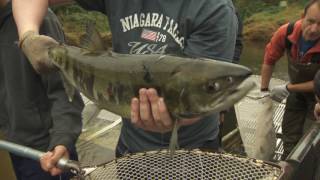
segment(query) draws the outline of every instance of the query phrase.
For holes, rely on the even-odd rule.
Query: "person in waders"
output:
[[[320,124],[320,71],[319,69],[314,78],[314,88],[316,100],[316,104],[314,110],[314,114],[316,121],[316,123]],[[320,154],[318,154],[317,159],[317,167],[315,169],[315,179],[320,179]]]
[[[280,27],[274,34],[271,40],[266,46],[264,59],[261,72],[261,91],[269,91],[268,89],[274,66],[280,58],[286,52],[288,59],[288,70],[290,81],[287,83],[282,85],[276,86],[270,90],[271,98],[279,102],[280,102],[286,98],[286,106],[282,123],[282,131],[283,135],[282,139],[284,144],[284,152],[281,160],[285,160],[286,158],[298,142],[306,129],[312,125],[313,122],[305,119],[313,119],[314,121],[313,111],[315,103],[313,79],[316,73],[320,68],[320,44],[319,40],[320,36],[320,0],[311,0],[305,7],[304,13],[301,19],[293,23],[288,23]]]

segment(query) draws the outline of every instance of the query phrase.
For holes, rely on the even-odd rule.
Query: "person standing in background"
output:
[[[269,91],[268,89],[274,66],[281,56],[286,52],[288,57],[288,70],[290,82],[286,84],[277,86],[271,89],[270,94],[273,99],[280,102],[287,97],[285,112],[283,117],[282,126],[284,149],[282,159],[285,160],[288,155],[300,139],[302,137],[305,123],[307,117],[313,118],[312,113],[315,104],[314,91],[314,84],[313,79],[315,74],[320,68],[320,44],[319,40],[320,36],[320,0],[311,0],[305,7],[303,18],[293,23],[289,23],[282,26],[276,31],[271,40],[266,46],[264,60],[261,72],[261,91]]]

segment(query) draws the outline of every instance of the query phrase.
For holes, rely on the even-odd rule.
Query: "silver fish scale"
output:
[[[202,152],[197,150],[190,151],[182,150],[178,150],[171,159],[169,153],[166,149],[161,151],[152,151],[144,153],[140,153],[124,156],[99,167],[90,174],[85,177],[86,180],[100,180],[104,179],[108,180],[137,179],[198,179],[211,179],[224,180],[235,179],[256,180],[260,179],[267,180],[271,180],[280,179],[282,172],[281,168],[274,164],[268,163],[258,160],[246,158],[228,154]]]

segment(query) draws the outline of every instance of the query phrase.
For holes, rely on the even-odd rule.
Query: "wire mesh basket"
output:
[[[92,172],[85,177],[85,180],[104,180],[142,179],[199,179],[206,179],[229,180],[239,179],[252,180],[256,180],[260,179],[267,180],[273,180],[280,179],[283,170],[279,166],[275,164],[253,159],[229,154],[219,153],[204,152],[197,150],[187,151],[189,150],[178,150],[171,158],[167,150],[162,150],[160,151],[151,151],[143,153],[131,154],[114,160],[108,163],[99,166]]]
[[[247,156],[254,158],[260,159],[267,160],[279,161],[281,156],[283,152],[282,140],[276,137],[277,135],[282,133],[281,126],[282,118],[284,111],[285,104],[272,101],[269,95],[261,93],[259,85],[251,91],[239,102],[235,105],[235,109],[238,125],[240,132],[241,137]],[[278,79],[272,78],[270,82],[270,88],[281,84],[285,84],[285,81]],[[261,77],[254,75],[249,77],[249,79],[259,84]]]

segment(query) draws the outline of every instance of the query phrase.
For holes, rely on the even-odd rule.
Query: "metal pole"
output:
[[[5,150],[16,155],[32,159],[38,161],[39,161],[41,157],[41,156],[45,153],[40,151],[24,146],[20,145],[6,141],[2,140],[0,140],[0,149]]]
[[[0,140],[0,149],[5,150],[16,155],[21,156],[27,158],[34,159],[32,160],[40,161],[40,159],[45,153],[28,147],[17,144],[3,140]],[[83,172],[78,162],[76,161],[70,160],[65,158],[61,158],[57,163],[57,167],[65,171],[69,171],[69,170],[73,173],[77,175],[81,175]]]

